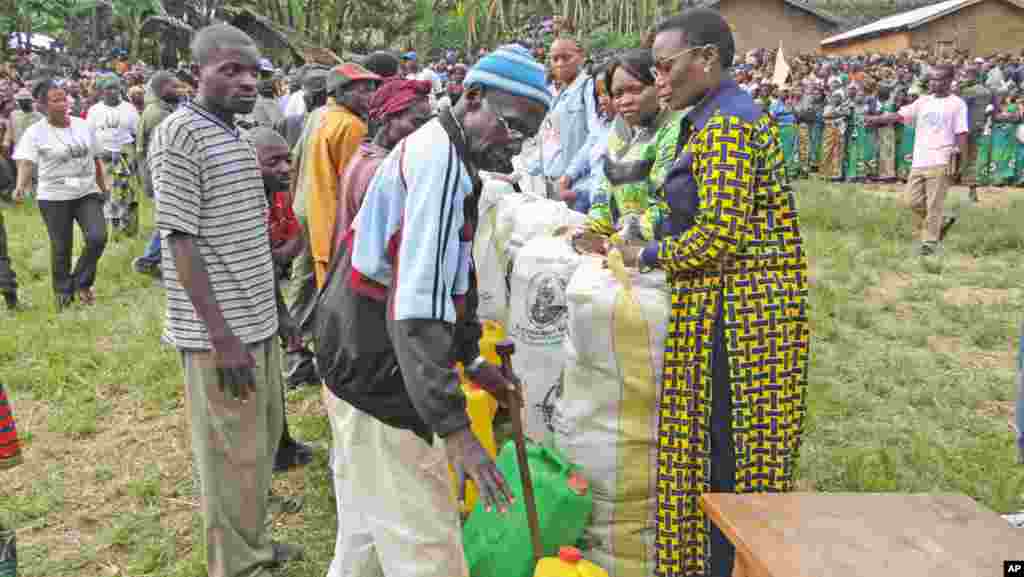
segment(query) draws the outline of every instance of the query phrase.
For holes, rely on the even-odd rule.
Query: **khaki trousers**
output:
[[[913,235],[916,239],[920,235],[921,242],[939,242],[944,218],[944,208],[945,200],[950,183],[947,166],[925,168],[912,168],[906,186],[906,195],[913,215],[912,220]]]
[[[257,364],[254,369],[255,389],[244,403],[219,390],[219,372],[213,367],[211,351],[181,351],[187,390],[186,401],[190,425],[193,456],[200,478],[209,577],[262,577],[267,574],[266,565],[273,561],[273,551],[265,529],[268,493],[271,487],[273,464],[283,425],[280,349],[272,338],[248,346]]]
[[[453,495],[446,454],[441,440],[430,445],[410,431],[395,428],[337,398],[325,389],[323,393],[332,430],[334,485],[338,511],[338,532],[334,557],[327,573],[327,577],[469,577],[463,550],[458,510]]]

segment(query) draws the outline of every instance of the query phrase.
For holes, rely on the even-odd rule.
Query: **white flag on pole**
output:
[[[781,41],[776,57],[773,79],[773,83],[777,86],[781,86],[785,84],[790,73],[790,68],[784,56],[783,45]]]

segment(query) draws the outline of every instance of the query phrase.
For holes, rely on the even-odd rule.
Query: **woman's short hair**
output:
[[[630,49],[618,55],[612,59],[605,72],[605,82],[608,93],[612,94],[612,79],[617,69],[622,68],[645,85],[652,86],[656,83],[651,70],[655,64],[650,50],[642,49]]]
[[[656,34],[672,31],[679,31],[684,34],[686,42],[689,47],[699,47],[711,44],[717,48],[722,67],[727,69],[733,66],[735,55],[735,41],[730,27],[720,12],[707,8],[692,8],[684,11],[661,22],[657,27]]]

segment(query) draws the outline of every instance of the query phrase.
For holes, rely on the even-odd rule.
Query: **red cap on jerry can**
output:
[[[585,478],[577,473],[572,473],[567,481],[569,488],[576,494],[580,496],[586,495],[589,489],[589,483]]]
[[[578,563],[583,557],[581,551],[574,547],[564,546],[559,549],[559,558],[566,563]]]

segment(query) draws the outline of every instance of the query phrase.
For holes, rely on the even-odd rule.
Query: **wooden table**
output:
[[[700,505],[737,548],[736,577],[1002,577],[1003,560],[1024,559],[1024,531],[1010,527],[1004,519],[962,495],[846,494],[791,493],[787,494],[704,494]]]

